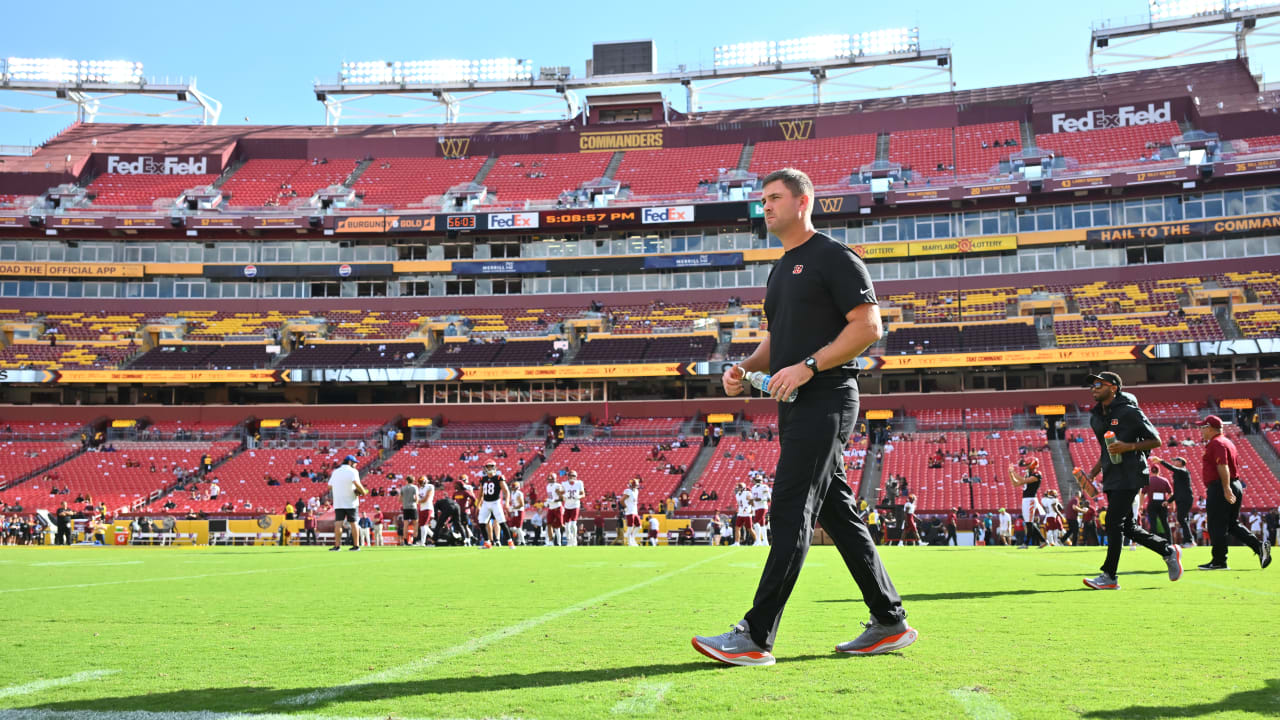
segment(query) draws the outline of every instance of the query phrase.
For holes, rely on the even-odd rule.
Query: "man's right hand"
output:
[[[1228,487],[1224,487],[1223,490],[1224,498],[1227,504],[1231,505],[1235,504],[1236,500],[1235,496],[1232,490]]]
[[[733,365],[725,370],[722,376],[722,385],[727,396],[733,397],[742,394],[745,388],[742,380],[745,372],[740,365]]]

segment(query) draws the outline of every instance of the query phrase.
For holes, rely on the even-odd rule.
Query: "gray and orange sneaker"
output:
[[[1083,582],[1087,587],[1097,590],[1118,590],[1120,587],[1116,578],[1104,572],[1093,578],[1084,579]]]
[[[742,666],[765,666],[775,664],[775,659],[772,654],[755,643],[750,636],[748,622],[744,619],[732,627],[730,631],[720,635],[711,637],[695,636],[691,642],[695,649],[706,656],[726,664]]]
[[[1171,552],[1165,559],[1168,570],[1168,576],[1170,581],[1177,581],[1183,574],[1183,566],[1181,560],[1182,552],[1180,547],[1176,545],[1171,545]]]
[[[835,649],[840,652],[856,655],[870,655],[881,654],[903,649],[914,643],[918,638],[918,632],[906,624],[905,619],[890,625],[882,624],[872,615],[870,622],[862,623],[864,630],[857,638],[837,645]]]

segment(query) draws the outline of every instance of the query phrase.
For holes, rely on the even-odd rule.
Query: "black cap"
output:
[[[1119,375],[1113,372],[1103,372],[1087,376],[1090,381],[1100,381],[1112,384],[1119,390],[1122,386],[1122,381]]]

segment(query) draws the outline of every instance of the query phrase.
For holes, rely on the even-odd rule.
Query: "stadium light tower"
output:
[[[45,114],[75,114],[79,122],[94,122],[97,116],[199,119],[202,124],[213,125],[218,123],[222,104],[197,89],[196,82],[160,83],[149,81],[144,77],[142,62],[115,60],[75,60],[59,58],[32,58],[10,57],[0,59],[0,91],[55,100],[52,104],[32,108],[0,104],[0,111]],[[124,97],[144,97],[180,103],[179,109],[160,112],[148,112],[102,102]]]
[[[1149,16],[1145,22],[1095,23],[1092,29],[1088,57],[1090,73],[1097,73],[1106,68],[1178,58],[1234,52],[1236,57],[1247,61],[1250,37],[1254,39],[1253,48],[1272,46],[1280,43],[1280,2],[1253,0],[1148,0]],[[1172,37],[1184,40],[1177,49],[1170,51],[1168,46],[1143,52],[1142,46],[1157,38],[1168,40]]]
[[[790,91],[764,96],[736,96],[716,91],[730,102],[792,100],[796,82],[812,86],[813,102],[822,103],[822,88],[828,86],[877,93],[940,86],[944,75],[947,90],[954,88],[950,48],[921,50],[917,28],[897,28],[850,34],[833,34],[784,40],[733,44],[715,48],[715,62],[711,68],[689,69],[682,65],[674,71],[660,72],[650,62],[646,69],[607,70],[589,60],[586,77],[574,77],[567,66],[538,67],[528,59],[500,58],[481,60],[366,61],[342,64],[336,83],[314,83],[315,98],[325,105],[326,124],[335,125],[346,117],[369,119],[421,117],[429,113],[421,112],[346,115],[344,105],[381,95],[444,105],[445,123],[457,122],[463,103],[498,94],[539,98],[539,105],[517,109],[475,108],[498,114],[544,113],[553,104],[564,108],[569,119],[578,115],[581,108],[576,92],[640,86],[684,86],[690,114],[698,109],[698,94],[744,79],[771,79],[793,83]],[[919,72],[907,82],[891,84],[853,84],[846,77],[886,65]]]

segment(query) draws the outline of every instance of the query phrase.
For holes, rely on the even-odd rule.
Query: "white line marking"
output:
[[[615,704],[611,710],[612,715],[645,715],[654,713],[672,686],[671,681],[663,683],[642,683],[638,685],[633,696],[624,699]]]
[[[949,694],[959,702],[967,715],[975,720],[1013,720],[1013,716],[994,699],[985,692],[978,689],[963,688],[963,689],[952,690]]]
[[[60,678],[39,680],[24,684],[0,689],[0,698],[5,698],[36,693],[49,688],[95,680],[120,672],[117,670],[91,670]]]
[[[0,594],[21,592],[95,587],[139,583],[197,579],[211,577],[230,576],[265,573],[301,569],[309,569],[317,566],[298,566],[300,567],[260,569],[222,573],[215,573],[155,578],[144,578],[116,581],[22,588],[0,589]]]
[[[624,588],[614,590],[576,604],[520,622],[412,662],[362,677],[345,684],[322,690],[318,690],[278,701],[278,705],[303,706],[323,702],[370,684],[388,682],[411,676],[451,658],[472,653],[484,647],[623,594],[634,591],[693,569],[702,565],[735,554],[731,553],[713,556],[692,564]]]
[[[381,714],[377,716],[328,716],[276,714],[230,713],[207,711],[169,711],[163,712],[141,711],[95,711],[91,710],[59,711],[40,709],[0,709],[0,720],[300,720],[300,716],[305,720],[385,720],[388,716]],[[397,720],[433,720],[426,718],[401,718],[397,715]],[[498,720],[522,720],[511,716],[501,716]],[[457,718],[453,720],[468,720]]]
[[[112,566],[142,564],[144,562],[140,560],[134,561],[112,562],[76,561],[47,562],[37,563],[32,563],[30,567],[61,566],[90,565],[93,566]]]

